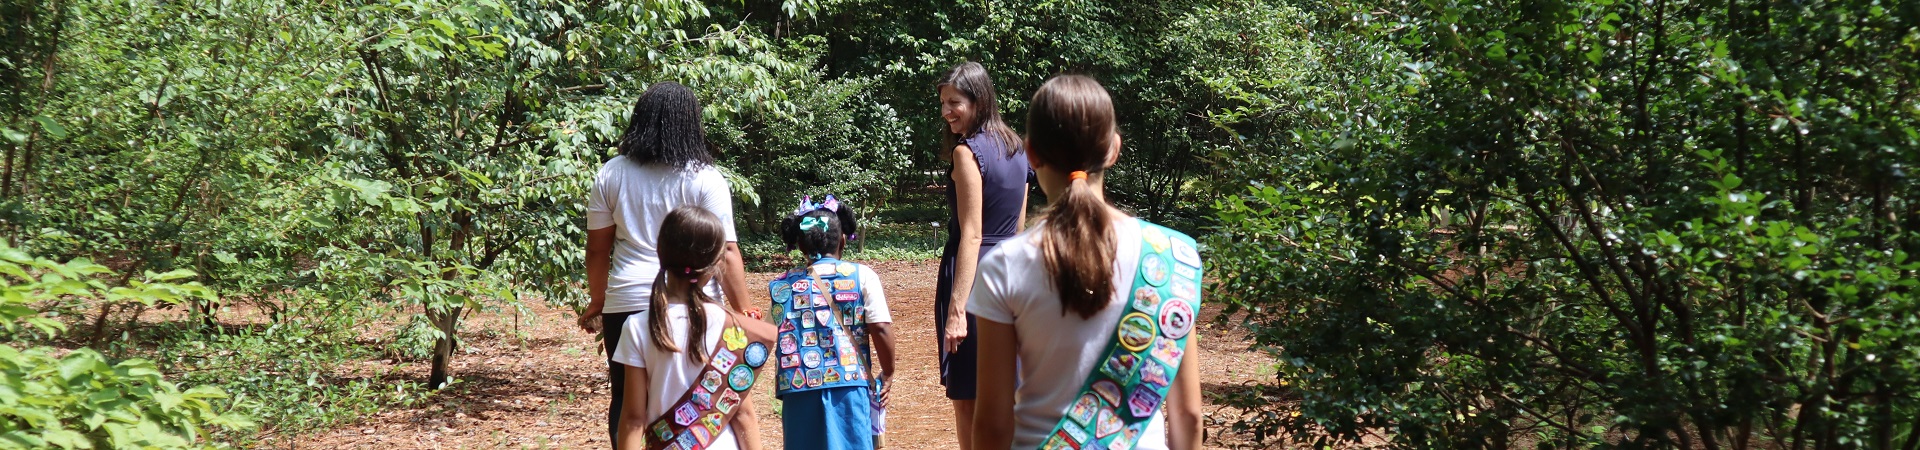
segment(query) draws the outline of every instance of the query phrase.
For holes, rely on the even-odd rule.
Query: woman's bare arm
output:
[[[983,207],[982,174],[972,151],[966,145],[958,145],[953,152],[954,169],[952,176],[956,194],[956,216],[958,223],[953,224],[960,233],[958,252],[955,261],[953,279],[944,340],[943,352],[955,352],[967,335],[966,320],[967,305],[979,259],[979,249],[983,240],[982,223]]]

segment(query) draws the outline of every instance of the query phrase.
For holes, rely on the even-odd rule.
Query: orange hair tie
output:
[[[1087,177],[1087,172],[1083,171],[1072,171],[1069,175],[1070,180],[1085,180]]]

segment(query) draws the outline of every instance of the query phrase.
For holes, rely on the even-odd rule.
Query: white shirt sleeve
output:
[[[889,308],[886,301],[883,284],[875,272],[862,265],[859,274],[861,287],[865,304],[867,323],[891,323],[892,321]]]
[[[649,335],[643,331],[647,329],[648,312],[644,311],[629,316],[623,328],[618,347],[610,359],[618,363],[637,368],[646,368],[644,354],[647,346],[651,345]]]
[[[966,309],[979,318],[1005,324],[1013,324],[1015,317],[1013,310],[1006,302],[1004,286],[1008,283],[1007,263],[1001,252],[996,251],[982,257],[978,265]]]
[[[722,224],[725,242],[738,242],[734,221],[730,187],[725,177],[717,168],[709,167],[703,170],[707,172],[701,176],[701,206],[716,216]]]
[[[614,212],[611,208],[616,202],[609,198],[613,187],[609,186],[608,179],[610,171],[603,167],[593,180],[587,200],[587,229],[592,230],[602,229],[615,225]],[[625,163],[617,159],[607,164]]]

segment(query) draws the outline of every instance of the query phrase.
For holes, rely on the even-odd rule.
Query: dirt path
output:
[[[572,327],[571,311],[534,304],[532,317],[521,316],[518,325],[510,311],[475,314],[464,327],[465,350],[452,364],[459,382],[413,408],[388,410],[351,425],[311,435],[263,437],[262,445],[274,448],[424,449],[457,448],[608,448],[605,419],[608,390],[604,367],[593,337]],[[937,261],[875,263],[885,283],[901,349],[889,417],[889,448],[906,450],[953,448],[954,436],[952,414],[936,377],[932,306]],[[1258,379],[1271,358],[1248,350],[1242,332],[1202,327],[1203,384],[1210,390]],[[769,449],[780,449],[781,428],[769,389],[756,389],[756,401],[763,418],[762,430]],[[403,362],[397,372],[424,380],[428,368],[424,362]],[[758,272],[749,278],[750,286],[764,286],[775,274]],[[1223,426],[1209,423],[1209,436],[1224,434]],[[1210,416],[1232,413],[1209,405]],[[1209,438],[1209,448],[1223,448],[1220,441]]]

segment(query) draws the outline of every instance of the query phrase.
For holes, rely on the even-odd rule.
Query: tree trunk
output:
[[[454,307],[442,313],[435,313],[429,309],[428,315],[431,322],[443,335],[436,341],[431,363],[431,370],[428,385],[430,389],[438,389],[446,386],[451,379],[449,367],[454,348],[458,321],[463,308],[459,307]]]

